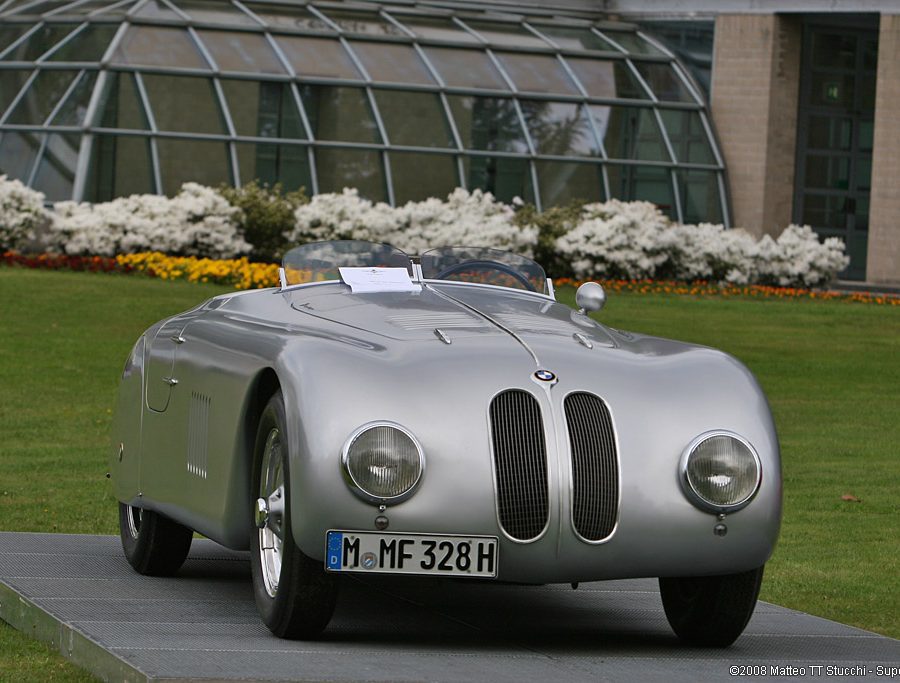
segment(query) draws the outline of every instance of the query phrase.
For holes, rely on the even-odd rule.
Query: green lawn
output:
[[[900,599],[895,586],[900,562],[898,499],[900,428],[900,308],[835,302],[723,299],[614,294],[599,318],[612,326],[707,344],[733,353],[754,371],[769,396],[781,438],[785,484],[784,522],[779,545],[767,568],[763,599],[900,638]],[[226,289],[149,278],[0,268],[0,530],[117,534],[116,506],[105,477],[108,433],[118,377],[131,346],[143,330],[158,319],[187,308]],[[86,680],[78,670],[6,626],[0,624],[0,680]],[[562,289],[560,299],[572,304],[574,291]],[[851,494],[862,502],[842,501],[843,494]]]

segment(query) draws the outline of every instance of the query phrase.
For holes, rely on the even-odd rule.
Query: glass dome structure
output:
[[[287,2],[244,0],[123,0],[119,2],[0,0],[0,171],[43,191],[49,200],[103,201],[132,193],[176,193],[183,182],[244,184],[254,179],[318,193],[356,186],[365,197],[395,204],[446,194],[457,186],[486,189],[507,202],[518,196],[543,208],[575,200],[643,199],[655,202],[677,220],[729,222],[721,160],[702,95],[672,54],[633,25],[594,21],[584,13],[529,9],[476,11],[463,3]]]

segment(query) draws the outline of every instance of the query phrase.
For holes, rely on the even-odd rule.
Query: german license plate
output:
[[[496,577],[498,562],[498,541],[496,537],[419,534],[407,534],[328,530],[325,566],[327,571],[338,572],[342,571],[401,574],[417,574],[480,577]]]

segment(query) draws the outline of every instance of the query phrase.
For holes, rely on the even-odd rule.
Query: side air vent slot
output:
[[[507,390],[497,395],[490,404],[490,418],[497,486],[498,517],[503,530],[513,539],[524,541],[533,540],[541,534],[548,522],[549,510],[546,443],[540,408],[536,399],[528,392],[521,390]]]
[[[189,411],[188,436],[188,447],[187,468],[189,472],[203,479],[207,479],[209,418],[210,397],[196,392],[192,392]]]

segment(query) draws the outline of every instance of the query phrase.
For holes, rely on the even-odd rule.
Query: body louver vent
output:
[[[520,390],[507,390],[497,395],[490,404],[490,415],[497,483],[499,521],[504,531],[512,538],[523,541],[531,540],[539,536],[547,524],[549,512],[546,443],[540,409],[537,400],[528,392]]]
[[[611,416],[604,402],[593,394],[578,392],[565,397],[564,406],[569,433],[573,470],[573,485],[572,518],[576,532],[584,539],[590,541],[599,541],[611,535],[616,525],[618,502],[618,468],[616,447]]]

